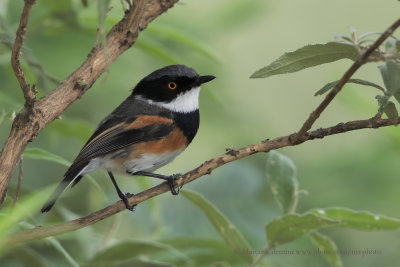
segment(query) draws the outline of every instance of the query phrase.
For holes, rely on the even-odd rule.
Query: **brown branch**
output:
[[[107,35],[106,44],[100,44],[94,47],[89,54],[86,60],[54,90],[44,97],[33,103],[32,108],[24,110],[18,114],[14,120],[9,136],[1,152],[0,159],[0,206],[4,200],[11,177],[13,171],[28,142],[32,141],[39,133],[46,126],[62,114],[64,110],[70,106],[74,101],[83,96],[86,92],[106,69],[107,65],[115,61],[120,55],[134,44],[140,32],[146,28],[149,23],[173,6],[179,0],[136,0],[119,23],[114,26]],[[21,34],[16,35],[21,37],[24,36],[28,14],[33,0],[27,0],[21,20],[26,23],[21,23]],[[16,56],[19,49],[14,49],[13,57],[16,61],[20,57]],[[24,87],[28,89],[26,80],[22,80]],[[23,43],[16,40],[17,46]],[[107,50],[107,59],[105,55]]]
[[[220,156],[207,161],[200,166],[177,179],[176,186],[181,186],[212,172],[213,170],[230,162],[261,152],[268,152],[272,150],[290,146],[295,146],[306,141],[323,138],[332,135],[360,129],[371,128],[376,128],[400,124],[400,118],[390,119],[371,118],[367,120],[360,120],[343,123],[327,128],[322,128],[308,133],[296,142],[291,141],[290,135],[280,137],[270,140],[265,140],[259,143],[251,145],[238,149],[232,149]],[[121,200],[107,207],[83,217],[64,223],[42,227],[42,226],[8,235],[6,243],[13,244],[35,240],[77,230],[100,221],[126,209],[125,205]],[[169,187],[166,183],[162,183],[129,198],[129,205],[135,205],[166,192],[170,191]]]
[[[352,76],[363,64],[367,63],[369,57],[386,39],[390,37],[395,30],[400,26],[400,19],[398,19],[360,56],[344,74],[337,84],[334,87],[321,103],[309,116],[299,131],[291,137],[294,142],[301,140],[305,133],[310,130],[312,126],[326,108],[330,103]]]
[[[25,0],[23,11],[20,19],[20,23],[16,33],[16,36],[12,50],[11,60],[11,64],[13,68],[16,77],[19,83],[24,95],[25,101],[25,106],[28,108],[32,108],[33,104],[36,99],[36,95],[35,84],[31,88],[20,65],[20,57],[21,51],[26,34],[26,29],[28,22],[29,17],[32,7],[35,3],[36,0]]]
[[[249,266],[251,267],[255,267],[259,266],[259,265],[266,255],[267,256],[270,252],[271,248],[269,247],[268,247],[264,249],[262,254]]]

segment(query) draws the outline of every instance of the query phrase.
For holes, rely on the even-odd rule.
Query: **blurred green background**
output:
[[[359,35],[371,31],[384,31],[399,15],[399,2],[394,0],[342,0],[332,1],[310,0],[276,1],[204,0],[200,1],[181,1],[157,19],[140,35],[137,43],[114,62],[85,95],[65,111],[61,118],[44,129],[27,148],[40,148],[72,161],[100,120],[119,104],[141,78],[156,69],[169,64],[179,63],[193,67],[201,74],[214,74],[217,79],[203,87],[200,99],[201,123],[200,130],[190,147],[171,164],[157,171],[164,174],[189,171],[209,159],[225,152],[225,147],[240,147],[266,139],[289,134],[299,129],[309,114],[323,99],[312,94],[328,82],[339,79],[352,62],[344,60],[297,73],[262,79],[248,79],[253,72],[268,64],[285,52],[292,51],[307,44],[326,43],[339,34],[348,35],[354,27]],[[301,189],[309,192],[301,196],[297,210],[302,213],[311,208],[341,206],[400,218],[400,182],[399,177],[400,135],[398,126],[375,130],[362,130],[334,136],[279,150],[295,162]],[[223,240],[201,211],[183,197],[165,194],[139,205],[134,213],[126,211],[84,229],[55,237],[65,250],[64,254],[45,241],[34,242],[11,251],[0,259],[6,266],[22,266],[24,257],[32,256],[46,266],[70,266],[76,262],[83,264],[107,247],[130,239],[171,244],[185,238],[205,241],[204,250],[214,242],[224,247]],[[38,62],[46,72],[62,81],[83,62],[95,42],[98,23],[96,1],[88,1],[88,8],[79,0],[61,1],[41,0],[34,6],[29,23],[25,53]],[[249,241],[251,249],[260,250],[265,247],[264,225],[281,213],[270,193],[264,177],[266,154],[258,154],[224,166],[184,187],[201,193],[224,213]],[[83,216],[119,200],[105,172],[98,171],[92,175],[104,191],[105,196],[86,178],[75,188],[66,191],[50,213],[42,214],[37,210],[30,219],[33,224],[49,225]],[[364,232],[346,229],[329,229],[322,231],[333,238],[341,249],[380,249],[383,254],[364,256],[343,256],[344,266],[396,266],[400,246],[400,231]],[[341,122],[372,117],[377,110],[375,89],[348,84],[317,122],[314,128],[331,126]],[[23,107],[23,98],[9,62],[10,51],[6,44],[0,45],[0,144],[4,143],[9,133],[12,115]],[[52,162],[24,159],[21,197],[60,181],[67,167]],[[3,33],[16,31],[24,2],[0,0]],[[329,266],[319,256],[290,256],[274,255],[266,257],[271,266]],[[23,61],[29,81],[38,84],[39,95],[44,95],[57,86],[40,71]],[[122,191],[135,193],[158,183],[152,179],[117,176]],[[383,84],[376,64],[367,64],[354,77]],[[124,15],[119,1],[113,0],[105,24],[107,30]],[[306,238],[302,238],[281,248],[313,249],[312,243]],[[9,190],[6,205],[10,205],[17,181],[17,170]],[[227,247],[228,253],[215,260],[235,262],[235,254]]]

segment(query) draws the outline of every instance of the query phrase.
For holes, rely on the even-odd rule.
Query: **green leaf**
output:
[[[0,117],[0,126],[2,124],[7,114],[8,113],[3,110],[1,110]]]
[[[55,2],[51,0],[41,0],[41,4],[42,4],[48,9],[53,12],[57,12],[68,11],[74,10],[72,1],[70,0]]]
[[[326,44],[307,45],[293,52],[286,53],[269,65],[253,73],[250,78],[265,78],[274,75],[297,72],[298,71],[315,66],[347,58],[354,61],[358,58],[358,54],[357,50],[354,46],[347,44],[335,42],[330,42]]]
[[[106,18],[109,11],[110,0],[99,0],[97,1],[98,5],[98,19],[99,23],[98,29],[98,33],[100,36],[100,38],[99,38],[101,42],[105,47],[106,36],[104,27]]]
[[[124,11],[125,11],[129,10],[131,3],[132,2],[135,0],[119,0]]]
[[[182,237],[162,241],[162,242],[172,246],[182,252],[186,255],[190,257],[194,264],[194,266],[211,266],[213,262],[218,261],[222,259],[233,265],[243,261],[239,254],[244,252],[240,249],[233,249],[224,242],[219,240],[211,239],[200,238],[186,237]],[[183,264],[177,260],[171,261],[179,267]]]
[[[40,208],[48,197],[50,191],[48,187],[47,187],[40,190],[30,194],[19,199],[14,207],[10,206],[6,207],[2,211],[3,216],[0,217],[0,251],[9,248],[4,246],[6,239],[3,237],[12,229],[18,226],[18,222],[25,218],[26,218],[39,211]]]
[[[389,96],[385,94],[381,95],[377,95],[375,98],[377,99],[379,107],[379,111],[383,113],[386,106],[389,101],[390,96]]]
[[[398,112],[395,105],[392,101],[388,101],[388,102],[384,108],[384,111],[388,118],[392,119],[393,118],[397,118],[398,116]]]
[[[335,39],[342,39],[338,42],[345,43],[351,45],[355,44],[354,43],[354,42],[351,37],[343,35],[335,35]]]
[[[394,93],[393,95],[397,102],[400,103],[400,92],[396,92],[398,93]]]
[[[144,52],[154,57],[156,57],[164,61],[165,63],[170,64],[177,64],[178,62],[169,52],[165,50],[165,48],[158,44],[156,44],[152,42],[145,38],[141,38],[138,42],[135,43],[135,47],[142,50]]]
[[[44,160],[55,162],[65,166],[70,166],[70,162],[63,158],[57,155],[47,151],[40,148],[26,148],[24,152],[24,157],[27,158],[33,159]]]
[[[168,38],[169,41],[173,41],[189,48],[193,51],[198,53],[216,62],[221,62],[220,58],[214,52],[211,48],[207,46],[203,41],[199,40],[193,36],[191,36],[174,28],[162,26],[155,24],[150,24],[146,30],[146,33],[149,33],[158,37],[163,37]]]
[[[195,192],[187,190],[182,190],[182,195],[185,197],[201,209],[218,232],[228,245],[229,246],[234,249],[238,249],[249,248],[248,243],[240,232],[228,219],[220,210],[207,200],[201,195]],[[252,255],[245,253],[239,255],[247,262],[251,264],[253,260]]]
[[[50,0],[40,0],[41,7],[45,7],[48,11],[47,12],[47,19],[51,18],[53,23],[49,23],[48,27],[57,27],[55,21],[61,21],[62,25],[67,25],[76,30],[79,28],[79,23],[77,19],[77,14],[79,10],[75,8],[75,1],[71,0],[56,1]]]
[[[398,51],[397,46],[397,42],[399,42],[395,39],[391,39],[391,38],[387,40],[385,44],[385,53],[396,54]]]
[[[8,34],[6,33],[0,33],[0,43],[3,43],[8,45],[9,46],[13,46],[14,42],[13,38]]]
[[[98,30],[97,35],[98,33],[98,39],[96,39],[96,45],[101,43],[104,48],[105,46],[104,52],[105,60],[108,66],[110,64],[109,61],[109,55],[107,43],[106,33],[105,26],[105,22],[107,15],[109,11],[110,0],[99,0],[97,1],[98,5],[98,22],[99,20],[98,26]]]
[[[381,32],[369,32],[365,33],[359,36],[358,39],[359,41],[366,38],[367,37],[369,37],[375,35],[380,35],[383,33]]]
[[[0,1],[0,16],[6,16],[8,9],[9,0],[4,0]]]
[[[368,86],[376,88],[384,92],[385,92],[385,89],[379,85],[376,84],[365,80],[357,79],[350,79],[346,82],[349,83],[353,83]],[[315,96],[324,94],[325,93],[334,87],[339,81],[338,79],[337,81],[331,82],[327,84],[322,88],[319,90],[314,94]]]
[[[50,238],[46,238],[46,239],[49,243],[53,245],[53,247],[63,255],[67,261],[71,266],[78,267],[80,266],[73,258],[65,249],[58,240],[53,237],[48,237]]]
[[[56,133],[61,136],[70,137],[78,139],[84,142],[86,142],[90,135],[91,135],[93,131],[93,127],[86,122],[87,121],[73,119],[67,118],[69,119],[62,118],[64,119],[59,119],[55,120],[49,125],[47,129],[53,133]]]
[[[14,35],[7,33],[0,33],[0,43],[2,43],[11,51],[13,47],[14,43],[15,35]],[[25,54],[29,54],[33,52],[32,51],[30,48],[28,48],[24,43],[21,49],[23,57]]]
[[[3,92],[0,91],[0,100],[1,108],[3,108],[9,111],[11,111],[10,114],[13,111],[21,109],[21,108],[23,105],[23,103],[11,97],[7,94]]]
[[[298,197],[298,182],[296,176],[296,169],[294,164],[292,160],[276,151],[270,151],[268,155],[266,167],[266,178],[269,185],[272,193],[281,210],[285,214],[294,212],[296,208]]]
[[[388,60],[385,65],[378,66],[379,70],[380,69],[381,73],[386,89],[392,93],[392,94],[399,93],[400,91],[400,63],[398,63],[393,60]]]
[[[161,254],[165,254],[171,257],[180,259],[187,263],[191,260],[179,251],[168,245],[156,242],[144,241],[126,241],[121,243],[114,245],[104,250],[99,252],[91,261],[92,263],[103,262],[107,262],[122,261],[145,257],[148,258],[148,257],[153,258]]]
[[[32,50],[30,49],[24,44],[22,47],[22,57],[26,62],[32,69],[36,74],[38,77],[37,84],[39,88],[42,88],[46,90],[49,90],[49,86],[47,86],[47,80],[57,84],[60,84],[60,82],[56,77],[45,71],[42,65],[38,62],[33,54]],[[1,43],[5,44],[7,48],[11,51],[12,48],[14,43],[15,36],[10,34],[11,33],[0,33],[0,43]]]
[[[267,237],[269,248],[273,248],[279,245],[293,241],[303,236],[312,230],[316,230],[325,227],[333,226],[338,224],[338,222],[332,219],[322,217],[312,214],[308,213],[303,215],[294,214],[286,215],[282,217],[274,219],[266,226]]]
[[[347,208],[335,207],[333,208],[317,209],[313,209],[309,211],[309,212],[317,215],[326,219],[338,221],[336,222],[340,223],[334,226],[342,227],[348,227],[360,230],[394,230],[400,228],[400,220],[398,219],[388,217],[371,213],[366,211],[355,211]]]
[[[98,5],[98,14],[99,26],[99,30],[103,30],[103,28],[107,14],[109,10],[110,0],[99,0],[97,1]]]
[[[9,255],[15,259],[18,259],[18,263],[20,263],[20,265],[15,264],[14,266],[26,266],[45,267],[49,265],[44,262],[46,262],[43,256],[37,251],[33,249],[28,246],[16,246],[11,249],[13,250],[7,252],[8,256]],[[3,263],[5,267],[6,265],[5,264]]]
[[[327,236],[315,231],[314,231],[310,233],[310,238],[313,243],[317,248],[320,253],[319,254],[323,256],[326,261],[333,267],[342,267],[343,265],[340,255],[337,252],[338,249],[335,243],[332,239]]]
[[[268,12],[273,9],[268,9],[269,1],[230,1],[228,5],[222,5],[223,10],[219,11],[219,9],[214,17],[212,26],[219,28],[218,32],[226,32],[229,30],[236,30],[242,27],[246,27],[246,23],[248,23],[258,16],[268,16]],[[211,10],[209,14],[212,15]]]
[[[41,240],[48,243],[53,246],[56,250],[60,252],[70,264],[72,266],[80,266],[65,249],[59,241],[54,237],[47,237]],[[36,227],[35,225],[30,223],[26,221],[22,221],[18,223],[18,226],[25,230],[28,229],[32,229]],[[35,266],[37,265],[32,265]]]

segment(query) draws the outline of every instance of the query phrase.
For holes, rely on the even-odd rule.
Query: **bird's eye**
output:
[[[169,82],[168,84],[168,88],[172,90],[176,89],[177,88],[177,84],[174,82]]]

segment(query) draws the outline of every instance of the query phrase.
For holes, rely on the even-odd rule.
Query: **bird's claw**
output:
[[[178,195],[182,186],[181,186],[177,188],[175,186],[175,180],[181,176],[183,174],[178,173],[176,174],[172,174],[174,175],[169,176],[168,183],[172,195]]]
[[[126,209],[127,209],[133,212],[134,210],[135,212],[135,209],[136,205],[130,205],[128,199],[129,198],[135,195],[133,194],[132,194],[128,192],[129,193],[125,193],[124,195],[125,196],[121,198],[124,203],[126,207]]]

